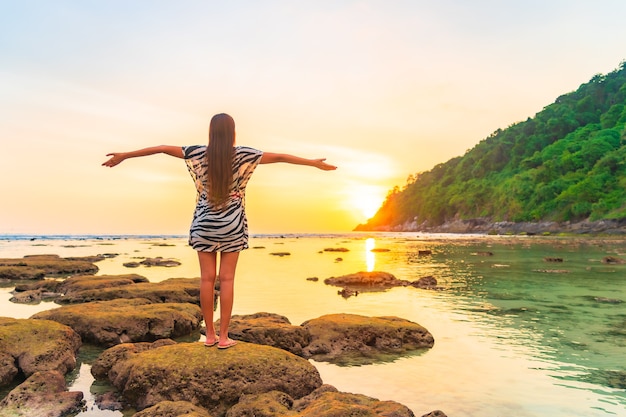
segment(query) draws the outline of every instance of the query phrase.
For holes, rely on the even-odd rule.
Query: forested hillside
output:
[[[626,60],[617,69],[606,75],[597,75],[573,92],[561,96],[533,117],[502,130],[497,130],[461,157],[454,158],[427,171],[409,176],[406,184],[391,191],[376,215],[365,224],[357,226],[357,230],[418,230],[443,224],[456,219],[486,219],[490,221],[527,222],[574,222],[626,218]]]

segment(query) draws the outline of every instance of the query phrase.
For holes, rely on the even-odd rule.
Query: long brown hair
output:
[[[208,197],[211,204],[218,207],[223,205],[228,199],[233,178],[232,164],[235,139],[235,123],[233,118],[227,114],[221,113],[212,117],[209,129],[209,140],[206,154],[207,162],[207,170],[206,175],[208,190]]]

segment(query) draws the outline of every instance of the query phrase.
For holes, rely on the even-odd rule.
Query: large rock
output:
[[[360,363],[370,363],[387,359],[389,354],[395,355],[420,349],[431,348],[434,344],[434,338],[428,330],[416,323],[396,317],[369,317],[351,314],[334,314],[307,321],[301,325],[309,331],[311,338],[311,342],[303,351],[304,357],[322,361],[327,361],[337,363],[349,363],[353,361]]]
[[[61,417],[80,411],[83,404],[83,393],[79,391],[66,392],[66,384],[63,375],[57,371],[41,371],[33,374],[24,382],[11,391],[0,403],[1,415],[15,417]]]
[[[300,356],[302,355],[303,348],[309,344],[310,340],[309,332],[301,326],[293,326],[286,317],[277,314],[261,312],[249,315],[236,315],[232,317],[229,329],[229,335],[234,339],[252,343],[274,346],[285,350]]]
[[[134,414],[133,417],[176,417],[180,416],[189,417],[211,417],[211,416],[206,409],[196,406],[189,402],[185,401],[162,401],[153,406]]]
[[[343,287],[345,288],[368,289],[375,289],[382,290],[398,286],[405,286],[410,283],[407,281],[397,279],[393,274],[380,271],[372,271],[370,272],[359,272],[336,277],[331,277],[324,280],[325,284]]]
[[[363,417],[414,417],[414,413],[404,405],[391,401],[381,401],[364,395],[339,392],[333,387],[329,385],[324,385],[315,391],[299,400],[295,400],[284,393],[276,391],[255,395],[244,395],[239,402],[227,412],[226,417],[334,417],[356,416]]]
[[[138,353],[163,346],[176,344],[176,342],[170,339],[161,339],[151,343],[147,342],[129,343],[125,343],[114,346],[102,352],[99,356],[93,363],[90,371],[96,380],[108,380],[110,376],[110,372],[117,363],[121,362]]]
[[[193,304],[185,303],[162,303],[154,304],[144,299],[120,299],[122,300],[101,301],[65,306],[35,314],[31,318],[52,320],[70,326],[82,337],[83,341],[106,347],[128,342],[149,342],[164,338],[173,338],[187,335],[198,329],[202,320],[202,315],[199,307]]]
[[[241,342],[235,346],[225,350],[205,347],[203,343],[180,343],[148,350],[132,355],[116,364],[109,374],[113,385],[118,389],[129,403],[140,409],[152,406],[162,401],[188,401],[198,406],[208,409],[211,415],[224,416],[227,409],[237,403],[242,394],[257,394],[278,390],[296,399],[306,396],[322,384],[319,374],[315,367],[306,360],[283,350],[270,347]]]
[[[346,298],[355,295],[361,292],[384,291],[394,287],[412,286],[417,288],[428,289],[441,289],[437,284],[437,279],[431,276],[421,278],[415,281],[401,280],[397,278],[391,273],[381,271],[360,272],[349,274],[337,277],[331,277],[324,280],[325,284],[344,288],[338,293]]]
[[[65,294],[56,301],[63,304],[83,303],[93,301],[104,301],[118,299],[124,299],[141,298],[149,300],[154,303],[188,303],[199,304],[199,289],[200,283],[199,278],[172,278],[158,283],[142,282],[136,282],[142,276],[132,275],[112,276],[104,277],[86,276],[70,278],[68,283],[59,288]],[[111,284],[106,285],[107,281]]]
[[[0,258],[0,279],[21,280],[37,280],[42,279],[46,276],[58,276],[81,273],[97,273],[98,267],[92,263],[82,260],[71,260],[54,255],[31,255],[20,258]]]
[[[56,370],[64,374],[76,367],[76,353],[81,345],[81,340],[79,335],[69,327],[53,321],[43,320],[17,319],[4,317],[0,317],[0,378],[0,386],[9,384],[20,371],[27,377],[38,371]]]

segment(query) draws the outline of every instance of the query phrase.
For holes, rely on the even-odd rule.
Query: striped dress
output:
[[[238,252],[248,248],[248,228],[245,210],[245,188],[250,178],[262,156],[262,151],[250,147],[236,146],[233,161],[233,180],[231,186],[230,196],[225,206],[218,209],[212,206],[208,201],[206,189],[206,145],[195,145],[183,147],[184,158],[197,190],[197,199],[189,236],[189,243],[196,251],[209,252]]]

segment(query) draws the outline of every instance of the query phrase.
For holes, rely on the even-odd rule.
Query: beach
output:
[[[236,281],[234,314],[274,313],[286,316],[294,326],[326,314],[347,313],[374,316],[397,316],[423,325],[435,336],[434,348],[381,363],[349,366],[312,361],[324,381],[342,391],[367,395],[382,400],[392,400],[408,406],[418,417],[438,408],[450,416],[617,416],[626,408],[626,395],[618,377],[625,375],[626,333],[626,265],[602,263],[605,256],[626,257],[626,244],[622,239],[570,237],[454,235],[408,233],[349,233],[322,235],[257,235],[250,238],[250,248],[241,255]],[[169,278],[191,278],[199,276],[196,255],[182,236],[6,236],[0,239],[0,258],[15,258],[36,254],[55,254],[62,257],[107,254],[105,259],[96,263],[99,275],[139,274],[156,283]],[[401,287],[344,298],[338,294],[338,288],[324,284],[324,279],[360,271],[385,271],[410,282],[424,276],[436,277],[440,290]],[[84,391],[88,410],[78,415],[122,416],[123,412],[99,410],[94,406],[93,379],[88,371],[96,351],[87,347],[79,352],[80,365],[69,377],[69,389]],[[40,311],[59,307],[50,301],[32,305],[10,303],[12,283],[5,283],[0,290],[0,306],[7,317],[27,318]],[[123,264],[148,257],[162,257],[179,261],[181,266],[128,268]],[[546,261],[546,257],[563,259],[556,265]],[[202,341],[204,336],[196,335],[185,342]],[[330,248],[341,248],[345,251],[326,251]]]

